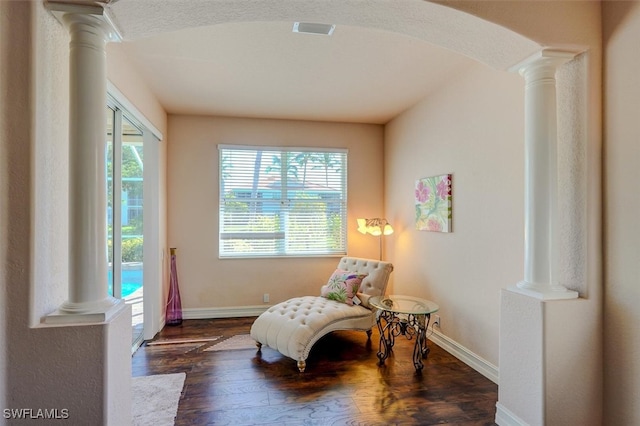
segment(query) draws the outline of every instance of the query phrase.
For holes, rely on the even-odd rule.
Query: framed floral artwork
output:
[[[443,175],[435,176],[418,179],[415,184],[415,195],[416,229],[423,230],[439,232],[452,232],[452,174],[445,174]]]

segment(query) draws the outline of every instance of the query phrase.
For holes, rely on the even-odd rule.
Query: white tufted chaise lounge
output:
[[[275,305],[259,316],[252,325],[250,334],[257,343],[259,352],[263,344],[297,361],[300,372],[304,372],[307,358],[313,345],[324,335],[337,330],[360,330],[366,331],[369,338],[371,334],[371,328],[376,325],[375,313],[368,304],[369,297],[384,295],[388,280],[393,268],[392,263],[373,260],[348,257],[343,257],[336,268],[352,272],[369,274],[363,279],[357,296],[363,304],[354,306],[317,296],[308,296],[293,298]]]

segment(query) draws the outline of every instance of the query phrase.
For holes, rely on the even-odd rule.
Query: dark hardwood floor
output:
[[[379,333],[375,330],[369,343],[365,333],[348,331],[331,333],[315,345],[307,362],[307,371],[299,374],[295,361],[269,348],[263,348],[260,356],[255,349],[216,351],[202,350],[236,334],[248,334],[254,318],[236,318],[232,319],[186,320],[179,326],[165,327],[156,340],[223,336],[217,342],[150,346],[143,344],[132,357],[133,376],[186,372],[186,378],[176,420],[176,425],[412,425],[494,425],[498,386],[431,342],[431,351],[421,374],[416,372],[411,361],[413,342],[398,337],[393,353],[383,366],[379,366],[377,357]]]

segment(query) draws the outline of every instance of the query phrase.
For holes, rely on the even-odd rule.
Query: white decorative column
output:
[[[514,67],[525,79],[525,243],[524,280],[517,284],[517,289],[523,293],[544,300],[578,298],[578,292],[568,290],[558,283],[558,250],[559,244],[558,213],[558,187],[556,81],[555,76],[557,67],[572,59],[576,53],[554,50],[544,50]]]
[[[568,387],[583,380],[574,374],[584,373],[574,365],[581,364],[589,371],[589,362],[583,355],[589,351],[580,343],[587,334],[584,317],[590,306],[578,297],[578,292],[567,289],[558,282],[559,245],[558,176],[556,73],[558,67],[574,58],[576,53],[549,49],[541,51],[512,68],[525,78],[525,233],[524,280],[501,291],[499,365],[500,371],[496,423],[501,426],[525,425],[540,426],[547,424],[596,424],[579,416],[580,410],[564,409],[573,406],[571,400],[583,402],[586,398],[578,397],[570,393]],[[585,372],[584,377],[593,377]]]
[[[109,296],[107,276],[106,173],[105,151],[106,135],[106,41],[120,39],[102,7],[62,3],[50,1],[47,6],[70,33],[70,70],[69,189],[69,281],[68,298],[57,311],[46,319],[46,323],[89,321],[105,321],[122,307],[123,301]]]

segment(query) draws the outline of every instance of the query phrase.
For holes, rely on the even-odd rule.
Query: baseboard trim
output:
[[[197,308],[183,309],[183,319],[199,319],[222,318],[247,317],[258,316],[267,310],[271,306],[259,305],[253,306],[234,307],[212,308]]]
[[[497,425],[502,426],[529,426],[529,425],[509,410],[503,406],[500,402],[496,402],[496,414],[495,421]]]
[[[436,330],[433,330],[428,339],[460,360],[490,380],[499,385],[499,371],[497,367],[471,351],[457,342]]]

